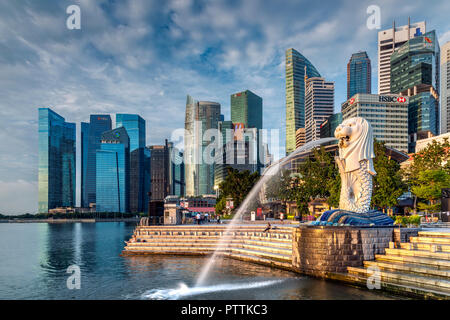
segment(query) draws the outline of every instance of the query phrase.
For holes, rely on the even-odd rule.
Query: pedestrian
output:
[[[263,233],[264,231],[264,233],[270,231],[271,227],[271,225],[269,221],[267,225],[268,226],[264,229]]]
[[[209,216],[207,212],[205,215],[205,222],[209,222]]]
[[[197,213],[196,217],[198,225],[200,225],[201,220],[201,216],[200,213]]]
[[[217,222],[219,225],[221,222],[221,220],[220,215],[218,215]]]

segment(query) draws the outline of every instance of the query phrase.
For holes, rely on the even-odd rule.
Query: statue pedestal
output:
[[[347,273],[347,266],[357,267],[362,266],[364,260],[373,260],[376,254],[384,254],[385,248],[389,247],[389,242],[393,241],[393,226],[389,227],[342,227],[301,225],[293,233],[293,251],[292,264],[299,272],[315,276],[326,277],[328,273]]]

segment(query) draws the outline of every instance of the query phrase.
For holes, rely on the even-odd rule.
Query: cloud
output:
[[[32,182],[21,180],[6,182],[0,180],[0,201],[2,205],[0,209],[0,214],[8,215],[12,215],[24,213],[36,213],[37,199],[38,199],[37,192],[37,182],[34,181]]]

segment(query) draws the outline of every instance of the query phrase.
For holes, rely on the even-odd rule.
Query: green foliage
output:
[[[441,196],[441,189],[450,187],[450,174],[442,169],[430,169],[418,173],[418,176],[416,180],[416,185],[412,186],[412,191],[418,198],[426,200],[428,202],[419,202],[419,209],[424,210],[428,212],[435,212],[439,211],[440,205],[439,200]]]
[[[396,225],[400,225],[403,227],[408,227],[409,225],[418,226],[416,227],[420,226],[421,217],[418,215],[413,215],[411,216],[397,216],[396,215],[394,224]]]
[[[375,157],[374,162],[374,167],[377,174],[374,177],[373,182],[372,205],[381,208],[386,208],[395,206],[398,202],[398,198],[407,190],[407,185],[403,182],[400,170],[400,166],[396,161],[389,158],[386,154],[386,148],[383,142],[375,141],[374,146]]]
[[[234,203],[234,209],[237,209],[259,179],[260,176],[258,172],[251,173],[247,170],[244,171],[240,171],[231,167],[227,167],[227,176],[224,181],[223,180],[219,186],[219,196],[217,200],[216,207],[216,213],[221,213],[225,207],[227,198],[232,198]]]

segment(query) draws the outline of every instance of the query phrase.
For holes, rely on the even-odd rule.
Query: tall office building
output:
[[[38,207],[39,213],[47,213],[49,209],[60,207],[71,207],[75,206],[76,194],[76,124],[65,122],[65,119],[55,112],[48,108],[39,108],[38,113],[39,130],[38,135],[38,159],[39,163],[38,176]]]
[[[164,145],[154,145],[149,147],[151,155],[150,161],[151,175],[150,173],[151,179],[150,185],[151,187],[151,200],[164,200],[166,196],[170,195],[170,159],[169,148],[167,140],[166,140]]]
[[[408,116],[409,152],[414,152],[415,148],[415,143],[421,135],[427,132],[437,135],[439,134],[439,106],[440,50],[438,40],[434,30],[423,35],[411,39],[396,50],[391,57],[391,92],[409,97]]]
[[[292,47],[286,51],[286,154],[288,154],[295,150],[296,142],[296,131],[300,128],[305,128],[305,73],[308,78],[321,76],[312,63]]]
[[[243,123],[245,128],[253,128],[262,129],[263,125],[263,117],[262,102],[262,98],[258,96],[249,90],[245,90],[245,91],[237,93],[231,95],[231,121],[234,123]]]
[[[412,24],[410,23],[410,19],[408,19],[408,25],[397,27],[394,20],[392,28],[378,32],[378,94],[385,94],[394,93],[391,89],[390,79],[391,68],[390,59],[393,52],[409,40],[417,36],[420,36],[426,32],[426,24],[424,21]]]
[[[334,107],[334,82],[327,81],[323,78],[318,77],[306,78],[305,99],[305,137],[306,143],[320,139],[320,126],[329,116],[333,115]]]
[[[306,133],[305,128],[299,128],[296,132],[296,149],[306,144]]]
[[[440,66],[441,76],[440,85],[441,83],[440,94],[440,102],[441,106],[440,115],[441,113],[440,122],[440,133],[442,134],[450,132],[450,40],[441,48]]]
[[[408,150],[408,98],[398,95],[357,94],[342,104],[342,119],[345,120],[355,117],[364,117],[372,126],[374,138],[385,143],[386,146],[402,151],[406,153]]]
[[[90,204],[96,204],[96,151],[100,148],[101,138],[103,133],[112,129],[111,119],[109,115],[101,115],[90,115],[90,123],[82,123],[81,128],[82,133],[81,146],[81,171],[82,178],[81,181],[81,207],[89,207]]]
[[[130,140],[125,127],[121,127],[102,133],[100,147],[96,154],[96,208],[97,212],[111,212],[124,213],[129,212],[130,178],[130,151],[129,153]]]
[[[186,128],[184,153],[185,165],[186,196],[198,196],[208,194],[213,194],[214,180],[214,155],[211,155],[212,162],[203,158],[204,151],[210,142],[203,139],[204,133],[209,129],[217,129],[220,118],[220,104],[215,102],[197,101],[188,95],[187,98],[185,120],[185,130]]]
[[[116,128],[123,127],[125,128],[130,139],[130,211],[134,213],[139,212],[143,212],[148,202],[148,195],[149,190],[145,188],[146,184],[145,177],[150,169],[145,166],[145,155],[144,155],[146,135],[146,124],[143,118],[136,114],[116,114]]]
[[[183,158],[183,152],[174,146],[173,142],[168,142],[167,145],[168,145],[169,159],[168,158],[169,164],[169,195],[179,196],[180,197],[185,195],[185,184],[184,180],[185,176],[185,172]]]
[[[366,52],[362,51],[363,52],[353,53],[347,65],[347,99],[358,93],[371,93],[371,62]]]

